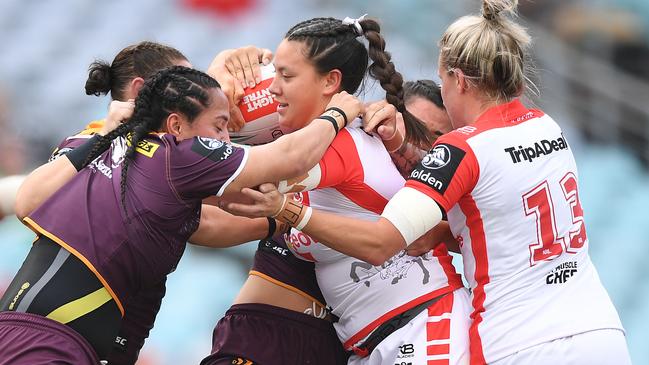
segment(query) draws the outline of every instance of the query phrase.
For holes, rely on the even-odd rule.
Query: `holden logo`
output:
[[[422,165],[428,168],[433,169],[438,169],[448,164],[450,160],[450,151],[448,147],[444,145],[437,146],[422,159]]]
[[[222,141],[215,139],[203,137],[197,137],[202,146],[210,150],[215,150],[223,146],[225,143]]]

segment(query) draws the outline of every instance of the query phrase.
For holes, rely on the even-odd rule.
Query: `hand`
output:
[[[399,114],[394,106],[385,100],[379,101],[366,105],[365,112],[363,116],[363,129],[368,133],[375,131],[378,133],[382,140],[389,140],[393,138],[397,130],[398,122],[397,122]]]
[[[245,124],[243,117],[238,105],[244,94],[244,88],[234,75],[229,72],[225,64],[229,56],[237,50],[232,49],[221,51],[216,57],[215,57],[208,68],[207,73],[219,82],[222,90],[228,99],[229,105],[229,112],[230,116],[227,128],[229,132],[235,132],[240,130]]]
[[[455,251],[456,241],[450,229],[448,222],[442,221],[422,236],[409,245],[406,249],[406,254],[413,256],[420,256],[430,251],[442,243],[445,243],[450,250],[454,252],[459,252],[459,246]]]
[[[344,112],[348,122],[352,121],[364,111],[364,107],[362,103],[358,99],[358,98],[350,94],[345,91],[343,91],[334,95],[326,107],[325,110],[331,107],[336,107],[340,109]],[[340,120],[339,129],[345,128],[345,125],[340,125],[345,122]]]
[[[122,123],[133,115],[133,112],[135,107],[135,103],[134,99],[130,99],[125,102],[115,100],[110,103],[109,108],[108,114],[102,127],[99,134],[103,136],[107,134],[116,128]]]
[[[252,201],[252,203],[248,204],[230,202],[221,207],[232,214],[253,218],[256,217],[264,217],[271,216],[279,212],[282,208],[285,199],[283,194],[279,192],[274,184],[270,183],[265,183],[259,186],[258,190],[254,190],[249,188],[242,188],[241,193]]]
[[[437,242],[430,236],[432,236],[431,232],[433,232],[434,228],[419,238],[409,245],[408,245],[406,249],[406,253],[411,256],[419,256],[425,254],[429,252],[437,246],[441,242]]]

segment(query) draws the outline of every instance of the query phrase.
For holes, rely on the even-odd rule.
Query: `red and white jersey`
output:
[[[333,250],[294,228],[287,238],[288,245],[297,257],[315,262],[316,277],[327,304],[340,319],[334,325],[341,341],[347,349],[362,342],[372,331],[385,321],[404,311],[432,298],[451,291],[462,286],[461,278],[452,265],[450,256],[444,247],[421,257],[413,257],[400,252],[380,266],[375,266]],[[365,133],[357,120],[351,126],[341,130],[319,164],[311,171],[302,188],[316,190],[295,194],[305,203],[316,209],[354,218],[377,221],[387,202],[404,185],[404,180],[392,162],[380,139]],[[316,182],[312,176],[319,176]]]
[[[588,242],[578,191],[578,175],[573,155],[558,125],[541,111],[527,109],[518,100],[492,108],[481,115],[477,122],[440,137],[431,151],[413,171],[406,184],[430,197],[446,212],[451,229],[461,246],[466,277],[472,290],[473,320],[470,331],[472,364],[490,363],[525,348],[555,339],[595,329],[610,328],[622,329],[618,315],[609,298],[588,255]]]

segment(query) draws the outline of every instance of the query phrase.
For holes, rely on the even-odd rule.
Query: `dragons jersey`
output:
[[[588,242],[578,190],[578,174],[572,152],[559,126],[548,116],[537,110],[526,109],[518,100],[489,109],[474,124],[460,128],[438,139],[434,147],[411,174],[406,184],[431,198],[446,212],[453,234],[460,243],[466,276],[472,290],[472,325],[470,329],[472,364],[489,363],[528,347],[558,338],[596,329],[609,328],[622,329],[619,318],[588,255]]]
[[[315,263],[316,276],[321,290],[333,313],[341,319],[333,325],[346,349],[358,344],[382,323],[400,313],[432,298],[451,291],[462,286],[461,280],[451,263],[451,258],[443,245],[438,250],[420,257],[410,257],[403,250],[380,266],[374,266],[331,249],[293,228],[286,241],[296,256]],[[368,220],[377,220],[387,202],[404,184],[404,180],[393,164],[380,139],[367,134],[360,128],[358,120],[340,132],[316,168],[315,175],[320,177],[315,190],[295,195],[313,208],[346,216]]]

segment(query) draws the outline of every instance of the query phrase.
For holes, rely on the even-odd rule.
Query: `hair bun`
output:
[[[85,90],[87,95],[93,95],[97,96],[104,95],[111,91],[112,86],[111,73],[111,66],[107,63],[105,61],[97,60],[90,65],[88,71],[88,78],[85,84]]]

